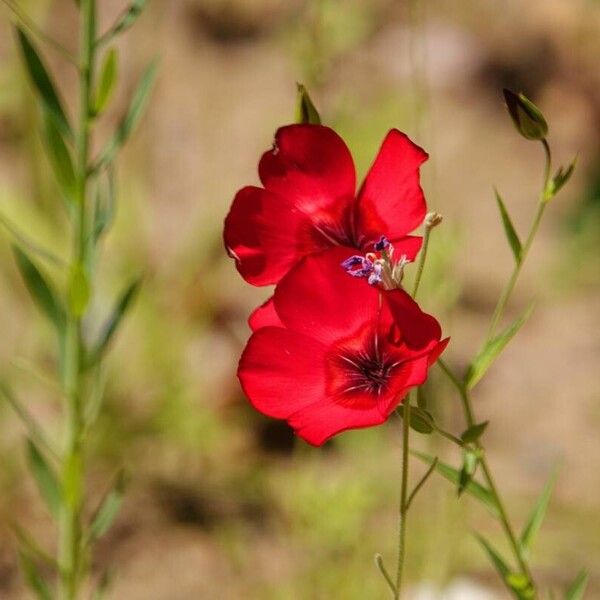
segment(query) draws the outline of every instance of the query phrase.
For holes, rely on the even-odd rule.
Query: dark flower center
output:
[[[343,395],[351,395],[355,393],[368,393],[378,397],[386,390],[393,372],[400,365],[400,361],[396,360],[382,352],[365,352],[343,353],[338,354],[338,366],[342,372],[344,382],[338,391]]]

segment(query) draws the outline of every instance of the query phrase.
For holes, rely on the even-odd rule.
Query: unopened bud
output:
[[[443,216],[439,213],[432,211],[426,215],[425,220],[425,224],[426,228],[431,229],[435,227],[440,224],[443,220]]]
[[[522,93],[517,94],[505,88],[503,91],[508,111],[516,128],[523,137],[530,140],[542,140],[547,136],[548,130],[548,126],[544,117],[539,108]]]
[[[304,85],[297,83],[296,123],[302,124],[313,124],[320,125],[321,121],[320,116],[309,95]]]

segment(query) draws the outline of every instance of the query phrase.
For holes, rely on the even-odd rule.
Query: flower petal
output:
[[[383,423],[386,419],[378,409],[376,405],[372,405],[370,409],[353,409],[348,406],[329,400],[303,408],[289,417],[288,422],[298,435],[312,445],[319,446],[336,434],[349,429],[369,427]]]
[[[273,298],[273,296],[252,312],[248,320],[248,324],[253,332],[263,327],[272,326],[277,327],[281,327],[283,326],[279,317],[275,309]]]
[[[288,199],[257,187],[249,186],[240,190],[237,194],[225,222],[224,240],[228,253],[236,259],[236,266],[244,279],[254,285],[265,285],[277,283],[297,261],[307,254],[319,251],[330,246],[330,242],[315,230],[308,217],[294,208]]]
[[[405,236],[419,226],[425,218],[426,206],[424,195],[420,185],[419,167],[428,158],[428,154],[397,129],[393,129],[387,135],[372,166],[371,167],[359,192],[356,210],[356,227],[357,241],[363,245],[377,240],[382,233],[392,240]]]
[[[286,126],[277,130],[273,149],[264,154],[259,165],[259,176],[265,188],[286,198],[291,206],[311,220],[316,228],[322,231],[336,243],[349,241],[351,234],[350,221],[356,185],[356,177],[354,165],[351,155],[345,143],[332,129],[323,126],[303,124]]]
[[[274,297],[276,310],[283,323],[290,329],[315,338],[326,344],[351,335],[366,323],[375,319],[378,311],[379,293],[377,288],[367,285],[365,281],[348,275],[340,264],[354,252],[351,248],[334,248],[306,258],[293,269],[277,286]]]
[[[394,259],[398,260],[404,255],[409,262],[414,262],[422,246],[423,240],[422,236],[406,236],[392,241],[394,249]]]
[[[432,350],[437,344],[441,337],[441,326],[433,316],[423,312],[415,301],[403,290],[398,289],[384,292],[384,303],[388,305],[397,328],[394,334],[397,338],[396,343],[403,342],[412,350],[417,351]]]
[[[279,327],[263,327],[252,335],[241,357],[238,369],[238,374],[243,390],[255,408],[266,415],[277,418],[286,418],[304,407],[320,402],[325,398],[324,349],[322,345],[309,337]]]

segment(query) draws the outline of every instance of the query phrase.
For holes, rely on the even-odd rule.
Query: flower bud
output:
[[[320,116],[309,95],[304,85],[297,83],[297,93],[296,116],[296,123],[303,124],[315,124],[320,125],[321,121]]]
[[[443,220],[443,216],[434,211],[427,214],[425,218],[425,224],[426,228],[431,229],[435,227],[440,224]]]
[[[539,108],[522,93],[517,94],[505,88],[503,91],[508,111],[516,128],[523,137],[530,140],[541,140],[545,138],[548,132],[548,126],[546,121]]]

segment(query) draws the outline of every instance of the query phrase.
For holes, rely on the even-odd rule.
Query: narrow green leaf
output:
[[[39,600],[52,600],[53,597],[50,588],[43,578],[34,560],[24,551],[20,549],[19,554],[21,568],[25,581],[27,585]]]
[[[377,553],[374,558],[376,566],[384,578],[389,587],[393,594],[396,594],[396,587],[393,581],[384,564],[382,554]]]
[[[548,183],[548,185],[544,195],[546,201],[554,197],[570,179],[574,171],[577,160],[577,155],[566,169],[561,166]]]
[[[511,575],[511,571],[506,562],[487,540],[480,535],[476,533],[475,536],[486,552],[489,558],[504,582],[506,582],[507,578]]]
[[[579,572],[576,578],[570,586],[567,591],[565,595],[565,600],[583,600],[586,587],[587,587],[588,577],[588,573],[584,570]]]
[[[32,81],[40,96],[42,103],[45,108],[55,121],[56,125],[62,134],[71,138],[72,136],[72,131],[51,77],[42,60],[25,32],[21,29],[17,27],[18,39],[28,72]]]
[[[417,406],[421,409],[426,411],[428,408],[427,395],[426,397],[423,386],[419,386],[417,389],[416,395],[417,401]]]
[[[520,537],[520,544],[523,550],[526,554],[530,551],[536,536],[541,526],[546,513],[557,477],[557,472],[555,469],[551,474],[548,480]]]
[[[150,95],[157,73],[158,65],[158,61],[154,60],[148,67],[143,74],[133,97],[129,108],[125,116],[113,136],[107,144],[94,166],[96,171],[110,163],[120,149],[127,141],[138,124],[148,103]]]
[[[25,253],[16,246],[12,246],[18,268],[25,283],[34,301],[45,315],[53,322],[59,333],[64,330],[65,316],[64,309],[60,304],[54,292],[42,274]]]
[[[57,456],[37,422],[14,393],[8,384],[4,381],[0,381],[0,396],[4,397],[15,413],[19,417],[26,428],[32,440],[47,452],[55,457]]]
[[[104,33],[98,42],[99,46],[108,43],[117,36],[123,33],[131,27],[132,27],[138,18],[139,18],[147,4],[147,0],[134,0],[105,34]]]
[[[136,296],[141,286],[141,278],[133,281],[126,289],[118,301],[103,329],[97,343],[91,352],[88,361],[88,367],[96,363],[104,353]]]
[[[472,479],[465,487],[465,491],[478,500],[489,510],[494,517],[499,518],[499,513],[493,495],[490,490]],[[438,461],[435,469],[446,479],[452,483],[458,486],[460,479],[460,472],[456,469],[445,463]],[[411,451],[411,454],[428,464],[432,464],[436,459],[427,454],[416,451]]]
[[[98,187],[97,195],[95,200],[93,222],[93,243],[96,244],[111,225],[114,219],[116,200],[116,187],[114,171],[110,163],[106,171],[107,184],[102,188]]]
[[[19,543],[28,554],[28,555],[36,560],[44,563],[53,568],[57,568],[57,561],[39,546],[28,531],[27,531],[17,523],[11,520],[10,527]]]
[[[473,443],[479,440],[485,431],[490,421],[486,421],[478,424],[475,424],[464,431],[461,435],[461,440],[465,443]]]
[[[511,325],[500,334],[488,342],[480,353],[475,358],[469,367],[465,376],[465,385],[469,388],[473,388],[479,381],[497,357],[528,319],[534,309],[532,305]]]
[[[78,264],[72,267],[69,284],[69,302],[72,313],[78,317],[80,317],[85,314],[90,298],[91,293],[89,281],[83,265]]]
[[[111,48],[107,53],[105,57],[100,71],[99,82],[94,105],[94,114],[99,115],[106,109],[111,99],[116,86],[118,71],[117,52],[115,48]]]
[[[297,86],[296,123],[303,124],[314,124],[321,125],[321,118],[304,85],[298,83]]]
[[[62,192],[69,201],[76,202],[77,186],[75,171],[71,155],[60,132],[55,124],[55,120],[46,113],[44,131],[46,144],[48,155],[52,168]]]
[[[419,433],[426,434],[431,434],[434,430],[433,422],[434,423],[432,415],[427,411],[415,406],[411,406],[410,413],[410,427]],[[401,418],[404,418],[405,408],[402,404],[397,407],[397,412]]]
[[[126,474],[122,471],[118,473],[114,486],[106,495],[102,501],[91,522],[89,535],[91,540],[96,540],[103,536],[108,530],[112,524],[122,504],[127,481]]]
[[[54,472],[34,443],[28,439],[27,446],[28,450],[27,454],[29,467],[32,474],[37,484],[40,494],[46,503],[51,513],[56,517],[58,516],[62,498],[60,485]]]
[[[522,246],[509,214],[503,201],[498,191],[495,189],[495,194],[505,233],[517,264],[521,263],[522,250]]]

